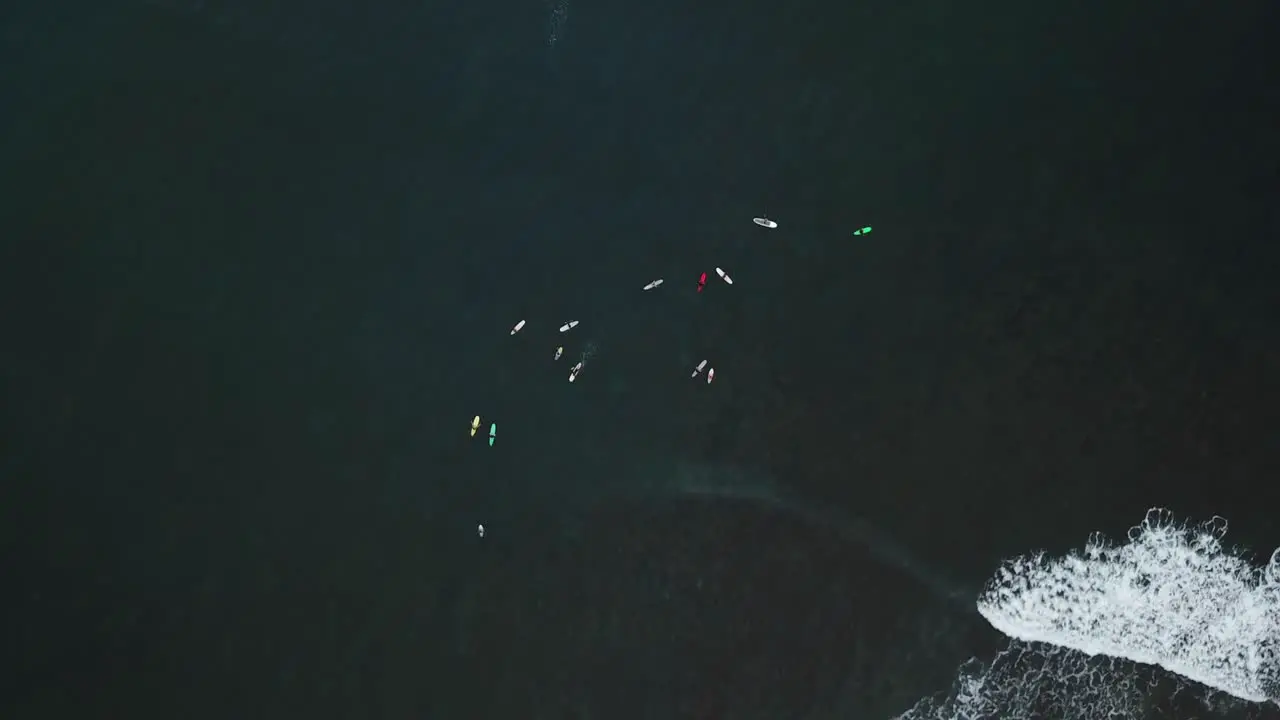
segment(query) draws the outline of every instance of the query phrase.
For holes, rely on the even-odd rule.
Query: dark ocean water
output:
[[[1274,4],[1005,3],[970,13],[935,0],[844,5],[623,3],[597,0],[458,5],[142,0],[80,9],[31,3],[0,12],[0,238],[5,438],[0,456],[9,674],[0,711],[7,718],[97,717],[642,718],[885,718],[950,685],[961,661],[992,656],[1007,643],[972,611],[972,600],[1004,556],[1081,547],[1094,530],[1120,537],[1154,505],[1188,521],[1227,517],[1232,539],[1265,556],[1280,543],[1273,505],[1280,464],[1280,249],[1280,101],[1267,42],[1280,16]],[[1162,685],[1152,695],[1151,717],[1208,717]],[[500,425],[495,447],[466,437],[472,415]],[[719,265],[737,281],[695,293],[696,276]],[[704,356],[718,371],[712,386],[687,375]],[[567,364],[591,350],[584,374],[570,386]],[[767,232],[749,221],[766,213],[780,228]]]

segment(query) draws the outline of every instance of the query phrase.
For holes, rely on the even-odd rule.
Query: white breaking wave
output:
[[[949,695],[923,700],[899,718],[906,720],[973,720],[979,718],[1084,718],[1141,717],[1159,680],[1150,665],[1186,679],[1165,678],[1171,692],[1188,690],[1209,701],[1219,692],[1251,703],[1280,702],[1280,549],[1261,568],[1222,544],[1227,523],[1219,518],[1200,526],[1176,525],[1166,511],[1154,510],[1128,534],[1128,542],[1114,546],[1095,534],[1083,551],[1055,559],[1038,554],[1008,561],[997,573],[977,602],[978,612],[1011,640],[1011,646],[988,665],[973,661],[963,667]]]
[[[1221,541],[1227,524],[1220,519],[1199,527],[1176,526],[1165,512],[1152,510],[1142,524],[1130,531],[1128,543],[1114,547],[1095,535],[1083,553],[1051,560],[1041,555],[1015,559],[1000,570],[978,602],[978,611],[997,629],[1013,638],[1071,648],[1090,655],[1106,655],[1158,666],[1189,679],[1252,702],[1274,700],[1278,682],[1276,641],[1280,636],[1280,551],[1261,569],[1223,548]]]

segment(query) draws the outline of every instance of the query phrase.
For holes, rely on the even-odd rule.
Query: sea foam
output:
[[[1010,639],[1009,647],[989,662],[973,660],[961,667],[951,691],[919,702],[899,720],[1009,720],[1051,717],[1069,720],[1143,717],[1156,695],[1187,694],[1200,699],[1213,716],[1238,705],[1280,701],[1280,549],[1263,565],[1254,564],[1246,555],[1222,544],[1228,526],[1220,517],[1199,525],[1175,523],[1167,511],[1151,510],[1141,524],[1131,529],[1126,542],[1115,544],[1095,534],[1082,550],[1055,559],[1042,553],[1012,559],[1001,567],[978,598],[977,611]]]
[[[978,612],[997,629],[1012,638],[1073,649],[1088,655],[1104,655],[1156,666],[1241,699],[1256,702],[1280,700],[1280,645],[1280,550],[1273,554],[1266,566],[1258,567],[1221,544],[1227,523],[1219,518],[1199,526],[1176,525],[1166,511],[1152,510],[1142,524],[1130,530],[1128,542],[1115,546],[1096,534],[1082,552],[1055,559],[1041,554],[1009,560],[997,573],[978,600]]]

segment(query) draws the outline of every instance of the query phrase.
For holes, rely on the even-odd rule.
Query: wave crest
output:
[[[977,610],[993,627],[1012,638],[1073,649],[1088,655],[1104,655],[1162,667],[1168,671],[1250,702],[1280,701],[1280,646],[1280,550],[1261,569],[1221,544],[1228,525],[1221,517],[1196,526],[1175,524],[1167,511],[1152,509],[1142,523],[1131,530],[1126,544],[1114,545],[1095,534],[1084,550],[1058,559],[1039,554],[1010,560],[999,570],[977,602]]]

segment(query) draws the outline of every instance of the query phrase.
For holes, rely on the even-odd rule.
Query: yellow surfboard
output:
[[[476,415],[473,419],[470,426],[470,436],[474,437],[480,425],[480,416]]]

